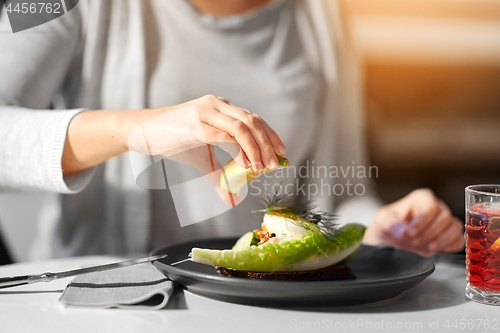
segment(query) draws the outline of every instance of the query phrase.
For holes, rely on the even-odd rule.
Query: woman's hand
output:
[[[365,243],[371,245],[385,244],[426,255],[430,255],[439,252],[456,252],[463,248],[464,244],[463,229],[463,223],[452,215],[448,207],[428,189],[420,189],[412,192],[400,200],[381,208],[377,213],[372,224],[368,227],[364,239]]]
[[[285,151],[283,143],[276,132],[259,116],[232,104],[225,100],[211,95],[208,95],[173,108],[149,110],[139,115],[139,119],[134,119],[132,123],[136,128],[144,123],[152,155],[161,155],[169,157],[200,146],[204,146],[208,143],[229,143],[241,148],[242,156],[237,162],[244,168],[252,167],[253,172],[260,173],[266,168],[272,170],[278,168],[278,161],[275,155],[284,155]],[[134,145],[133,140],[129,140],[129,149],[140,151],[140,147]],[[142,132],[138,130],[138,135],[142,136]]]
[[[223,142],[232,143],[239,146],[243,152],[237,162],[245,168],[251,166],[254,172],[259,173],[265,169],[275,170],[278,166],[276,155],[284,155],[286,151],[283,143],[276,132],[260,117],[234,105],[225,100],[211,95],[208,95],[177,106],[155,109],[125,111],[91,111],[78,114],[71,122],[68,131],[62,162],[64,173],[68,174],[80,171],[102,163],[111,157],[132,149],[141,151],[140,147],[129,147],[129,135],[137,128],[147,122],[147,134],[152,150],[144,153],[159,154],[167,156],[171,155],[212,142],[219,143]],[[162,117],[173,111],[192,106],[197,110],[197,117],[187,116],[183,117],[180,112],[171,117]],[[200,137],[195,129],[201,127],[204,137]],[[198,168],[205,164],[198,161]]]

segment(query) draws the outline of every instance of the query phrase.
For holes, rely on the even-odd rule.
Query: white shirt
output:
[[[186,0],[155,1],[158,51],[149,85],[149,106],[156,107],[179,104],[209,94],[223,97],[238,105],[262,116],[280,136],[288,149],[287,157],[295,167],[299,167],[314,149],[314,132],[320,121],[320,80],[318,51],[310,48],[315,46],[312,31],[302,31],[304,37],[299,33],[298,10],[296,1],[277,0],[249,14],[216,17],[200,13]],[[269,179],[262,177],[255,181],[243,203],[228,211],[209,220],[181,228],[176,217],[172,212],[174,208],[168,193],[164,191],[152,191],[153,247],[199,237],[237,235],[260,227],[262,214],[250,214],[252,210],[262,208],[263,191],[256,190],[262,181],[285,184],[291,182],[289,178]],[[193,192],[183,194],[190,212],[205,210],[210,217],[211,206],[203,203],[203,197],[197,203]],[[178,179],[189,179],[189,173],[185,167],[179,166],[176,171]]]
[[[148,191],[137,187],[126,156],[115,157],[102,166],[70,178],[63,177],[60,163],[67,127],[72,117],[83,109],[136,109],[186,101],[205,93],[220,94],[237,104],[261,114],[281,135],[288,147],[288,156],[293,163],[300,164],[306,156],[320,165],[365,165],[362,141],[362,120],[356,94],[341,93],[336,82],[344,67],[336,67],[339,42],[337,26],[326,18],[337,20],[333,1],[275,1],[254,14],[216,19],[205,16],[199,21],[182,20],[182,15],[199,15],[183,1],[85,0],[62,17],[24,33],[0,35],[1,60],[0,65],[0,122],[3,126],[0,132],[0,189],[32,189],[76,194],[58,196],[51,204],[51,213],[40,217],[40,237],[35,258],[103,253],[133,253],[147,251],[151,214]],[[191,237],[234,235],[250,229],[248,208],[242,206],[231,212],[246,218],[203,222],[195,226],[198,231],[188,232]],[[220,66],[204,66],[202,62],[222,57],[225,64],[242,75],[229,75],[236,83],[232,85],[212,77],[225,77]],[[206,42],[207,36],[193,38],[201,31],[214,34],[213,40],[218,47],[196,56],[188,62],[184,59]],[[352,198],[327,195],[319,198],[324,209]],[[253,35],[251,29],[254,20],[260,24],[259,15],[276,15],[277,20],[270,20]],[[248,30],[236,31],[234,39],[219,37],[232,33],[231,27],[248,24]],[[320,68],[315,68],[313,56],[307,54],[317,46]],[[60,111],[46,110],[54,96],[59,96],[54,104]],[[175,39],[184,52],[177,52],[169,42]],[[183,39],[189,32],[170,30],[181,26],[190,30],[190,38]],[[274,48],[266,48],[266,43],[251,49],[267,38]],[[182,73],[194,70],[188,78],[183,78]],[[293,44],[287,38],[298,41],[297,35],[303,43]],[[163,13],[172,17],[167,23],[163,18]],[[260,222],[256,219],[250,223],[254,226]],[[193,75],[198,78],[191,87]],[[179,84],[174,90],[166,87]],[[345,69],[349,70],[353,65],[348,63]],[[321,90],[315,90],[319,80]],[[205,29],[210,24],[214,29]]]

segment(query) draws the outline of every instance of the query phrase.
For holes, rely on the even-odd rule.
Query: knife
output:
[[[49,272],[38,275],[27,275],[10,277],[0,278],[0,289],[40,282],[50,282],[57,279],[95,272],[103,271],[135,265],[143,263],[156,261],[165,258],[168,254],[161,254],[163,255],[152,256],[145,258],[129,260],[108,264],[72,270],[54,273]]]

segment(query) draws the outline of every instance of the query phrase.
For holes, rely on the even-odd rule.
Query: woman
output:
[[[165,243],[190,238],[239,234],[258,225],[258,218],[247,213],[258,205],[258,198],[250,196],[242,204],[215,218],[183,228],[177,226],[168,191],[145,191],[135,186],[127,158],[120,154],[128,149],[126,138],[134,128],[157,116],[188,105],[196,105],[207,138],[211,140],[238,142],[248,159],[239,162],[256,170],[276,168],[274,154],[284,155],[284,145],[288,146],[287,156],[297,168],[310,160],[319,165],[365,165],[361,133],[362,123],[356,94],[345,94],[344,87],[354,75],[344,73],[355,68],[342,41],[334,4],[330,1],[240,0],[155,0],[145,1],[123,0],[100,1],[82,0],[73,10],[61,17],[26,33],[0,36],[2,55],[0,89],[0,123],[9,125],[2,135],[0,186],[10,188],[31,188],[75,194],[62,196],[55,204],[59,213],[41,222],[54,238],[44,240],[46,255],[142,252]],[[370,245],[384,242],[426,253],[458,250],[463,244],[461,223],[451,216],[448,209],[428,191],[413,192],[399,202],[378,210],[365,238]],[[323,195],[318,198],[322,209],[343,206],[342,212],[351,211],[362,200],[364,217],[358,214],[356,218],[371,221],[378,206],[365,179],[358,179],[368,189],[363,197]],[[177,128],[175,123],[164,132],[171,133]],[[51,103],[57,110],[46,111]],[[165,145],[174,139],[165,136]],[[211,209],[206,205],[192,210]],[[105,166],[94,167],[107,160]],[[304,179],[312,183],[318,179]]]

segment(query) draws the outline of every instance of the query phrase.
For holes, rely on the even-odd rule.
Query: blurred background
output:
[[[500,12],[500,0],[338,0],[346,36],[355,50],[362,79],[362,102],[366,118],[367,143],[370,154],[370,165],[379,166],[379,177],[376,181],[378,192],[384,201],[391,202],[419,187],[429,187],[449,205],[456,216],[464,220],[464,187],[471,184],[486,183],[500,183]],[[0,194],[0,229],[6,247],[0,241],[0,264],[12,261],[23,261],[27,259],[30,245],[36,232],[33,222],[43,206],[46,194],[32,193]]]
[[[340,0],[340,8],[345,20],[347,35],[359,56],[363,75],[363,100],[371,165],[379,166],[378,191],[385,202],[394,201],[418,187],[429,187],[450,206],[455,215],[464,220],[464,187],[471,184],[500,182],[500,0]]]

